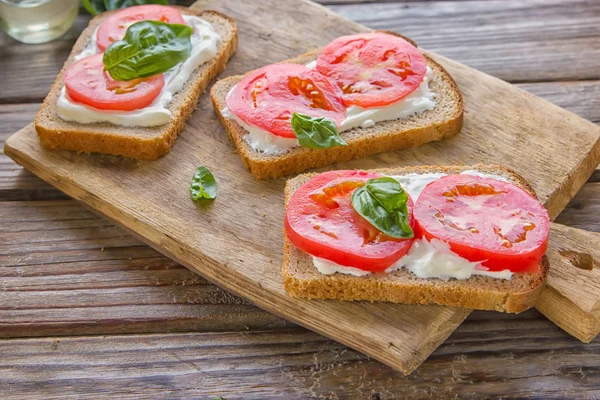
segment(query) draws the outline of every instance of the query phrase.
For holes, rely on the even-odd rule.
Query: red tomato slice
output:
[[[380,232],[354,210],[351,203],[351,194],[358,187],[362,186],[370,179],[379,177],[382,175],[360,171],[340,170],[327,172],[317,175],[297,190],[289,201],[284,222],[287,238],[298,248],[314,256],[326,259],[345,266],[349,266],[373,272],[382,272],[407,253],[414,239],[394,239]],[[412,214],[413,204],[409,195],[408,209],[410,226],[414,226],[414,219]]]
[[[314,117],[326,117],[334,120],[339,127],[346,114],[345,108],[341,99],[339,90],[325,77],[316,71],[307,69],[303,65],[291,64],[272,64],[249,73],[237,84],[227,98],[227,106],[232,112],[246,123],[257,126],[276,135],[289,138],[295,138],[290,122],[293,111]]]
[[[99,53],[79,60],[70,65],[65,72],[64,81],[66,92],[72,100],[85,104],[98,109],[130,111],[146,107],[151,104],[161,91],[164,85],[164,79],[162,73],[148,78],[126,81],[117,81],[111,78],[109,74],[104,71],[103,54]]]
[[[471,261],[483,261],[482,265],[492,271],[508,269],[513,272],[539,272],[539,262],[547,248],[549,229],[549,215],[540,202],[524,190],[512,184],[493,179],[467,175],[451,175],[439,179],[426,186],[416,202],[414,214],[419,233],[429,240],[436,238],[448,243],[453,252]]]
[[[111,44],[116,41],[122,40],[129,26],[138,21],[150,20],[173,24],[185,24],[181,14],[177,9],[172,7],[159,5],[141,5],[122,9],[104,20],[98,29],[97,34],[97,46],[102,52]]]
[[[356,105],[365,108],[383,106],[399,101],[415,90],[422,83],[427,69],[427,62],[425,58],[416,47],[400,37],[378,32],[340,37],[325,47],[318,58],[316,68],[319,72],[335,81],[344,93],[343,99],[346,106]]]

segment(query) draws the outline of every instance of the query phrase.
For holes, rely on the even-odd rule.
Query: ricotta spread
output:
[[[513,274],[510,270],[496,271],[489,271],[478,262],[472,262],[451,251],[449,244],[435,238],[431,242],[424,239],[416,239],[413,243],[407,254],[385,270],[387,274],[405,268],[411,272],[419,278],[438,278],[444,280],[455,279],[462,280],[467,279],[474,275],[481,275],[499,279],[509,280]],[[328,275],[339,273],[357,276],[367,276],[373,273],[358,268],[345,266],[336,263],[325,259],[313,257],[313,264],[321,274]]]
[[[414,173],[402,175],[392,175],[391,177],[398,181],[402,187],[411,197],[414,203],[417,200],[420,194],[427,185],[432,182],[447,175],[444,173],[426,173],[422,174]],[[490,178],[510,183],[510,181],[503,177],[498,175],[484,173],[473,170],[467,170],[460,173],[462,174]]]

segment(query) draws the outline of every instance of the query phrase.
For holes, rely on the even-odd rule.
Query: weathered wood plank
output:
[[[194,303],[157,305],[153,296],[153,304],[134,303],[121,306],[113,305],[106,307],[94,306],[92,310],[88,307],[50,308],[39,310],[0,310],[0,328],[4,337],[43,336],[54,335],[136,333],[208,331],[243,331],[249,329],[268,329],[288,327],[294,325],[251,305],[229,304],[198,304]],[[135,306],[135,315],[124,316]],[[92,328],[97,324],[102,324],[102,329]],[[175,296],[167,292],[166,296]]]
[[[535,1],[499,0],[495,1],[453,1],[334,5],[329,6],[332,10],[350,19],[374,29],[384,29],[397,31],[410,37],[424,48],[460,62],[510,82],[595,79],[600,78],[600,43],[598,39],[600,32],[600,2],[587,0],[541,0]]]
[[[2,152],[0,154],[0,201],[13,200],[24,200],[47,199],[67,198],[67,196],[41,180],[28,171],[24,170]],[[0,125],[0,145],[3,149],[4,142],[8,137],[17,130],[30,123],[33,119],[40,105],[38,104],[0,104],[0,119],[2,122]]]
[[[600,80],[593,80],[591,81],[546,82],[527,83],[517,84],[516,86],[544,99],[552,103],[568,110],[588,120],[596,123],[600,122]]]
[[[539,398],[592,398],[600,394],[600,340],[587,346],[575,341],[534,310],[517,316],[490,320],[492,313],[476,312],[410,377],[404,377],[391,369],[361,354],[316,334],[300,329],[277,332],[250,331],[242,333],[205,333],[15,339],[0,341],[0,387],[6,388],[3,398],[87,398],[110,397],[128,398],[151,397],[186,398],[266,399],[271,398],[336,398],[385,399],[534,397]]]
[[[600,234],[569,227],[558,224],[552,224],[549,246],[547,253],[551,267],[548,275],[547,286],[536,304],[536,308],[556,324],[572,335],[585,342],[591,342],[600,332]]]
[[[149,332],[208,331],[282,328],[293,325],[260,309],[212,285],[187,269],[166,258],[113,225],[90,212],[73,200],[40,202],[0,202],[0,333],[0,337]]]
[[[17,130],[18,130],[30,123],[33,119],[40,106],[37,102],[33,104],[4,104],[0,105],[0,119],[2,120],[2,124],[0,124],[0,139],[3,143],[5,139]]]
[[[62,37],[49,43],[29,45],[19,43],[5,35],[0,35],[0,68],[3,72],[2,83],[0,94],[0,104],[12,103],[41,102],[45,96],[69,53],[76,39],[86,26],[90,18],[88,14],[81,14],[77,18],[72,28]]]
[[[550,0],[527,2],[516,0],[497,0],[493,1],[451,1],[349,4],[329,5],[331,9],[348,18],[375,29],[396,30],[413,38],[423,47],[509,81],[534,81],[600,79],[600,47],[597,38],[600,34],[599,2],[587,0]],[[81,14],[70,32],[61,39],[43,45],[21,45],[9,39],[0,40],[0,69],[4,74],[2,82],[6,82],[0,91],[0,103],[41,101],[48,91],[79,33],[86,26],[89,16]]]
[[[569,226],[592,231],[600,232],[600,174],[597,169],[595,181],[585,184],[568,206],[558,217],[555,222]]]

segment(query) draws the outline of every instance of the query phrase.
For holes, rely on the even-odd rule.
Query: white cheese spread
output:
[[[221,38],[209,22],[195,16],[183,15],[183,20],[194,30],[191,39],[192,49],[190,57],[183,62],[178,64],[164,74],[165,85],[160,93],[150,105],[142,109],[130,111],[101,110],[76,102],[69,98],[63,86],[61,90],[57,103],[57,113],[62,119],[82,123],[108,122],[117,125],[151,127],[165,124],[170,121],[172,114],[167,107],[177,92],[181,90],[191,75],[196,69],[216,56]],[[94,32],[87,47],[73,59],[77,60],[90,55],[97,54],[99,50],[96,45],[96,32]]]
[[[316,68],[317,60],[314,60],[310,62],[306,64],[305,63],[305,67],[310,70],[314,70]]]
[[[497,175],[493,174],[489,174],[473,170],[468,170],[461,172],[461,174],[477,176],[486,178],[490,178],[505,182],[512,183],[507,179],[504,177]]]
[[[413,173],[409,173],[411,174],[399,175],[390,176],[398,181],[402,187],[410,196],[414,203],[417,200],[420,194],[427,185],[432,182],[447,175],[443,173],[427,173],[423,174]]]
[[[509,279],[513,276],[511,270],[489,271],[479,262],[472,262],[460,256],[452,251],[448,243],[435,239],[430,242],[425,239],[415,239],[407,254],[385,270],[386,273],[405,268],[420,278],[437,278],[445,280],[452,279],[467,279],[474,275],[481,275],[499,279]],[[416,201],[426,185],[448,174],[441,173],[427,173],[423,174],[411,173],[412,174],[390,176],[398,181],[406,192],[411,196],[412,200]],[[338,273],[360,276],[370,275],[372,273],[354,267],[341,265],[326,259],[312,257],[314,265],[320,273],[327,275]],[[500,176],[467,169],[460,174],[471,175],[490,178],[510,182],[505,178]]]
[[[404,118],[430,110],[434,108],[436,104],[434,99],[436,95],[430,90],[429,83],[433,74],[432,70],[428,65],[426,74],[420,86],[412,92],[406,97],[399,101],[382,107],[366,108],[362,108],[358,106],[351,106],[347,108],[347,115],[341,125],[341,132],[355,128],[368,128],[374,126],[379,122]]]
[[[396,175],[390,176],[399,182],[404,190],[409,194],[414,202],[417,200],[420,194],[427,185],[432,182],[447,175],[444,173],[426,173],[422,174],[414,173],[402,175]],[[484,173],[473,170],[467,170],[460,173],[462,174],[490,178],[510,183],[510,181],[503,177],[498,175]]]
[[[363,270],[359,268],[344,266],[323,258],[313,257],[312,256],[314,265],[321,274],[330,275],[336,273],[340,273],[347,274],[355,276],[366,276],[371,274],[371,272]]]
[[[405,268],[420,278],[438,278],[443,280],[447,280],[452,278],[461,280],[469,278],[474,275],[483,275],[498,279],[509,279],[513,276],[511,270],[493,271],[489,271],[478,262],[472,262],[458,255],[452,251],[449,244],[441,240],[435,239],[428,241],[425,239],[417,239],[413,243],[408,253],[388,269],[388,271]]]
[[[348,107],[346,117],[341,124],[341,132],[356,128],[368,128],[373,126],[378,122],[398,119],[421,113],[434,108],[436,104],[434,99],[435,95],[430,89],[429,84],[433,76],[433,70],[428,65],[426,74],[420,86],[402,100],[382,107],[366,108],[355,106]],[[281,154],[286,152],[291,148],[299,146],[297,139],[291,138],[283,138],[259,127],[246,123],[225,107],[221,112],[225,117],[233,119],[248,132],[243,138],[255,151],[270,154]],[[305,65],[309,69],[314,69],[316,65],[316,60]],[[227,97],[232,93],[235,86],[229,90]]]
[[[425,239],[416,239],[413,243],[407,254],[385,270],[386,274],[405,268],[419,278],[436,278],[444,280],[455,279],[462,280],[467,279],[474,275],[481,275],[499,279],[511,279],[513,273],[509,270],[497,271],[488,271],[478,262],[472,262],[451,251],[449,244],[435,238],[430,242]],[[313,264],[321,274],[328,275],[339,273],[357,276],[367,276],[373,273],[353,267],[344,266],[325,259],[313,257]]]

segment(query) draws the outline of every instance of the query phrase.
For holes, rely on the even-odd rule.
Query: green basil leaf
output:
[[[214,177],[210,171],[204,166],[199,166],[194,175],[192,181],[190,188],[191,196],[192,200],[196,201],[203,199],[214,199],[217,194],[217,185]]]
[[[106,10],[112,10],[134,6],[140,5],[151,4],[168,5],[168,0],[103,0],[104,6]]]
[[[82,0],[81,2],[84,8],[93,16],[95,16],[103,12],[107,11],[107,10],[104,4],[103,0]]]
[[[402,239],[414,238],[414,233],[409,224],[408,211],[408,196],[397,181],[389,177],[383,177],[368,180],[366,185],[358,188],[352,193],[352,204],[354,209],[373,226],[382,232],[392,237]]]
[[[382,177],[380,178],[372,179],[366,184],[367,189],[374,198],[390,213],[396,217],[398,226],[406,235],[415,236],[410,226],[408,218],[408,196],[398,181],[390,177]]]
[[[188,58],[191,52],[191,46],[190,37],[192,33],[192,28],[186,25],[178,24],[168,24],[156,21],[141,21],[133,24],[129,27],[123,40],[115,42],[106,49],[103,58],[105,69],[114,80],[129,80],[147,77],[167,71],[177,64]]]
[[[339,135],[336,123],[332,119],[321,117],[314,117],[294,112],[291,119],[292,130],[298,139],[300,146],[313,149],[320,149],[338,146],[346,146],[347,144]]]
[[[382,177],[369,180],[366,186],[371,195],[390,213],[403,207],[407,207],[408,196],[398,181],[390,177]]]

